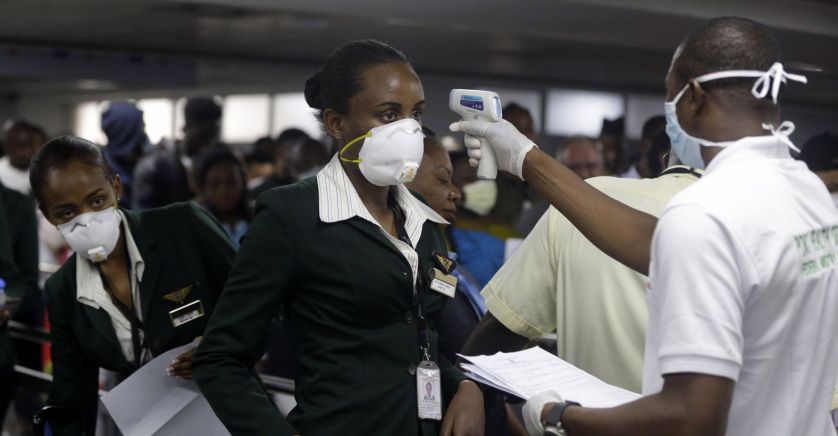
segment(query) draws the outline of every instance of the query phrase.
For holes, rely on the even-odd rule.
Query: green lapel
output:
[[[115,348],[116,353],[113,354],[128,368],[134,366],[126,360],[122,352],[121,346],[116,335],[110,316],[101,308],[97,309],[85,304],[80,304],[86,316],[94,326]]]
[[[154,242],[153,233],[143,228],[141,217],[140,213],[122,209],[126,217],[130,229],[136,245],[141,254],[145,265],[142,279],[140,283],[140,295],[143,320],[147,320],[149,310],[160,272],[162,259],[154,250]]]

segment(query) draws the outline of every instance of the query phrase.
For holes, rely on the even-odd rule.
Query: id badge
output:
[[[200,300],[195,301],[168,312],[173,326],[174,327],[178,327],[189,322],[201,317],[205,315],[204,309]]]
[[[455,297],[457,282],[457,278],[450,274],[446,274],[436,268],[432,268],[430,272],[430,289],[440,293],[450,298]]]
[[[424,360],[418,366],[416,370],[418,415],[419,419],[441,420],[442,416],[441,407],[441,398],[442,394],[440,381],[441,377],[440,369],[435,362]]]

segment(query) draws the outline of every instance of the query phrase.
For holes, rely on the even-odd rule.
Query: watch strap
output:
[[[566,434],[562,425],[561,420],[564,411],[570,406],[580,406],[579,403],[571,401],[564,401],[556,404],[551,408],[542,424],[545,429],[545,435],[552,436],[565,436]]]

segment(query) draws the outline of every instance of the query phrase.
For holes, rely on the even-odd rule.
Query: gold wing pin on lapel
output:
[[[163,296],[165,300],[171,301],[181,306],[183,305],[185,300],[192,289],[192,284],[183,288],[178,289]]]

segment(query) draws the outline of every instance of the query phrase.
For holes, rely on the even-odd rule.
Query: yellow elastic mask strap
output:
[[[339,155],[340,160],[351,163],[359,163],[362,161],[359,159],[347,159],[343,157],[343,153],[352,145],[357,142],[372,136],[372,132],[370,131],[365,134],[358,137],[350,141],[341,148]]]

